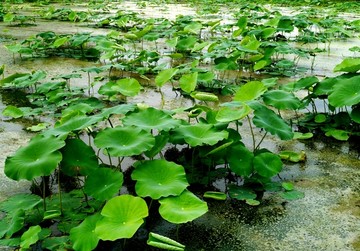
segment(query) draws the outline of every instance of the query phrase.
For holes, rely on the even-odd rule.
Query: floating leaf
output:
[[[302,140],[305,139],[309,139],[313,137],[313,134],[311,133],[306,133],[294,132],[294,136],[293,139],[298,139]]]
[[[66,248],[71,248],[67,243],[69,240],[69,236],[63,236],[59,237],[53,237],[45,238],[42,242],[42,248],[50,250],[66,250]]]
[[[141,110],[138,112],[127,115],[123,120],[123,124],[127,126],[133,125],[148,131],[155,129],[159,131],[167,131],[180,125],[180,120],[173,118],[165,112],[161,110],[155,108],[149,107],[149,108]]]
[[[144,220],[142,219],[148,216],[148,210],[146,202],[140,197],[135,197],[131,195],[123,195],[112,198],[108,201],[103,208],[101,212],[102,218],[97,222],[95,230],[95,234],[102,240],[108,240],[112,241],[123,238],[131,238],[142,224],[143,224]]]
[[[201,23],[197,22],[193,22],[189,24],[184,27],[184,32],[188,33],[197,34],[201,31],[202,25]]]
[[[258,81],[251,81],[240,87],[236,92],[234,96],[234,101],[240,101],[244,102],[254,100],[261,96],[267,89],[263,83]]]
[[[21,239],[20,247],[23,249],[27,249],[31,247],[30,246],[36,243],[39,239],[39,234],[41,231],[41,227],[38,225],[34,226],[31,226],[27,231],[22,234]]]
[[[287,191],[290,191],[294,189],[294,187],[293,183],[287,182],[282,182],[282,184],[281,184],[283,188]]]
[[[185,245],[184,245],[169,238],[152,232],[150,232],[149,235],[147,242],[148,245],[151,246],[162,249],[178,251],[182,251],[185,250]]]
[[[271,110],[264,106],[261,106],[257,107],[252,107],[255,109],[254,114],[253,122],[257,127],[262,128],[274,135],[277,135],[280,139],[285,140],[289,140],[293,138],[293,134],[292,129],[285,121]]]
[[[305,197],[305,194],[302,192],[295,190],[291,190],[293,191],[288,191],[281,193],[280,194],[281,197],[287,200],[294,200],[301,199]]]
[[[263,94],[263,99],[265,104],[270,105],[280,110],[290,109],[292,110],[296,110],[300,107],[301,103],[301,101],[292,93],[287,92],[282,90],[272,90]]]
[[[306,155],[303,151],[299,153],[291,151],[281,151],[279,154],[279,155],[281,159],[290,161],[296,163],[301,162],[306,160]]]
[[[257,196],[255,192],[251,189],[250,188],[233,185],[230,185],[229,188],[229,196],[234,199],[240,200],[244,200],[255,199]]]
[[[269,152],[264,152],[255,156],[253,160],[254,168],[261,176],[268,178],[278,174],[282,169],[283,164],[279,156]]]
[[[166,197],[172,195],[179,195],[185,190],[188,185],[184,168],[180,165],[164,160],[149,160],[151,161],[146,161],[137,166],[131,175],[132,179],[137,181],[135,187],[136,192],[139,196],[144,197],[148,196],[154,199],[158,199],[161,197]]]
[[[221,140],[225,139],[229,136],[227,131],[220,131],[216,130],[214,126],[210,124],[196,124],[194,125],[187,125],[181,126],[175,129],[172,136],[174,139],[178,138],[182,138],[192,147],[196,146],[205,145],[214,145]]]
[[[205,214],[208,210],[207,203],[201,200],[191,192],[186,190],[179,196],[172,196],[165,198],[159,200],[160,204],[159,211],[160,215],[166,220],[172,223],[177,224],[185,223],[193,220]]]
[[[150,133],[145,131],[140,128],[134,127],[133,126],[121,127],[112,128],[107,128],[99,132],[96,136],[94,142],[97,147],[106,149],[107,152],[112,156],[118,157],[123,156],[127,156],[138,155],[145,151],[149,150],[153,147],[155,143],[155,139]]]
[[[325,135],[328,137],[332,137],[338,140],[342,141],[346,141],[348,140],[350,136],[348,131],[337,129],[331,129],[327,131],[326,131]]]
[[[94,250],[97,245],[98,245],[99,239],[97,235],[95,234],[95,230],[97,221],[101,219],[101,215],[100,214],[96,214],[94,215],[88,216],[81,224],[76,227],[72,228],[70,232],[70,240],[71,240],[73,244],[72,248],[76,251],[83,251]]]
[[[253,206],[257,206],[260,205],[260,201],[252,199],[247,199],[245,200],[246,204]]]
[[[24,112],[20,109],[14,106],[10,105],[8,106],[2,111],[2,115],[14,118],[19,118],[24,116]]]
[[[18,149],[14,156],[11,156],[6,159],[5,166],[5,174],[10,178],[15,180],[26,179],[31,181],[32,179],[37,177],[50,175],[57,167],[61,160],[62,156],[58,149],[62,148],[65,144],[65,142],[53,136],[48,136],[38,135],[31,139],[31,140],[27,146],[22,147]]]
[[[360,58],[345,58],[341,63],[335,66],[334,71],[335,72],[349,72],[354,73],[360,70]]]
[[[101,168],[91,172],[88,176],[85,182],[84,188],[84,192],[96,199],[104,201],[109,199],[113,197],[117,193],[118,193],[123,183],[123,175],[121,172],[107,168]]]
[[[350,106],[360,103],[360,86],[359,82],[360,80],[360,76],[356,76],[351,78],[342,80],[337,83],[334,87],[334,88],[333,92],[329,95],[328,99],[330,104],[335,107]]]
[[[89,146],[80,139],[67,139],[65,147],[62,150],[63,159],[61,162],[61,171],[65,173],[65,174],[69,176],[82,175],[87,175],[94,169],[98,168],[98,159],[92,147]]]
[[[217,200],[226,200],[227,197],[225,193],[222,192],[208,191],[206,192],[205,192],[203,197],[205,198],[209,198]]]

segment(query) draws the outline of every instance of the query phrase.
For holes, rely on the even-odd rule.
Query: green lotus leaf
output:
[[[58,149],[62,148],[65,144],[64,141],[59,139],[54,136],[48,136],[38,135],[31,139],[31,140],[27,146],[22,147],[18,149],[14,156],[7,157],[5,164],[5,174],[10,178],[16,180],[24,179],[31,180],[37,177],[50,175],[57,167],[61,160],[62,156]]]
[[[156,248],[163,249],[177,251],[183,251],[185,250],[185,246],[180,243],[173,240],[167,237],[151,232],[149,234],[149,239],[148,237],[147,243],[149,246],[158,247]]]
[[[255,192],[252,189],[245,187],[233,185],[230,185],[229,188],[229,195],[230,197],[238,200],[242,200],[255,199],[257,196]]]
[[[184,28],[184,32],[188,33],[197,34],[199,33],[202,28],[202,24],[198,22],[191,22],[191,23],[185,26]]]
[[[296,91],[304,89],[308,89],[315,84],[319,82],[319,80],[318,78],[314,76],[312,76],[308,77],[302,78],[295,82],[294,84],[293,91]]]
[[[263,83],[258,81],[251,81],[240,87],[236,92],[233,99],[235,101],[240,101],[244,102],[254,100],[261,96],[267,89]]]
[[[120,114],[125,114],[136,109],[136,105],[132,104],[119,104],[121,105],[114,106],[107,108],[102,109],[99,115],[100,116],[107,119],[108,118],[112,115],[115,114],[119,115]]]
[[[25,216],[25,211],[22,209],[16,209],[16,210],[7,215],[7,217],[3,218],[0,222],[0,236],[6,235],[4,236],[9,237],[10,237],[15,233],[16,233],[21,230],[24,226]]]
[[[119,92],[125,96],[129,96],[131,97],[135,96],[139,93],[142,88],[142,87],[136,79],[132,78],[126,78],[116,81],[116,83],[110,88],[112,89]]]
[[[325,135],[328,137],[332,137],[338,140],[342,141],[346,141],[348,140],[350,136],[348,131],[337,129],[331,129],[327,131],[326,131]]]
[[[301,139],[299,140],[305,139],[309,139],[313,137],[313,133],[306,133],[294,132],[294,136],[293,139]]]
[[[122,120],[123,124],[127,126],[133,125],[148,131],[153,130],[163,131],[167,131],[180,125],[180,120],[173,118],[165,112],[161,110],[154,108],[150,107],[135,113],[131,113]]]
[[[246,204],[253,206],[257,206],[260,205],[260,201],[253,199],[247,199],[245,200]]]
[[[279,155],[281,159],[290,161],[296,163],[301,162],[306,160],[306,155],[304,151],[297,153],[299,152],[287,151],[281,151],[279,154]]]
[[[258,127],[260,128],[264,128],[267,132],[269,132],[273,135],[277,135],[280,139],[285,140],[289,140],[293,138],[293,134],[292,129],[286,122],[273,111],[264,106],[260,106],[256,105],[256,107],[251,107],[255,110],[254,113],[253,123]]]
[[[226,123],[234,121],[240,120],[248,115],[251,111],[251,109],[247,104],[243,103],[238,106],[233,105],[229,106],[225,103],[226,104],[222,104],[222,106],[218,111],[216,115],[216,120],[219,122],[226,122]]]
[[[16,210],[17,209],[29,210],[34,208],[40,204],[42,203],[42,198],[37,195],[33,194],[16,194],[1,202],[0,205],[0,211],[4,211],[5,212],[10,213]]]
[[[95,230],[95,234],[102,240],[108,240],[112,241],[123,238],[131,238],[142,224],[143,224],[144,220],[142,219],[148,216],[148,209],[145,200],[139,197],[135,197],[131,195],[123,195],[112,198],[108,201],[103,208],[101,212],[102,218],[97,222]]]
[[[294,200],[301,199],[305,197],[305,194],[302,192],[295,190],[291,190],[293,191],[288,191],[281,193],[280,194],[281,197],[287,200]]]
[[[209,198],[217,200],[226,200],[227,197],[225,193],[221,192],[211,191],[206,191],[203,196],[205,198]]]
[[[263,99],[265,104],[270,105],[280,110],[291,109],[291,110],[295,110],[299,108],[301,104],[301,101],[292,93],[281,90],[272,90],[263,94]]]
[[[335,72],[349,72],[354,73],[360,70],[360,58],[345,58],[341,63],[335,66],[334,71]]]
[[[257,173],[264,177],[269,178],[278,174],[282,169],[283,164],[279,156],[270,152],[264,152],[255,156],[253,160],[254,168]]]
[[[23,249],[27,249],[31,247],[30,246],[36,243],[39,239],[39,234],[41,231],[41,227],[38,225],[34,226],[31,226],[27,231],[22,234],[21,239],[20,247]]]
[[[199,92],[195,91],[190,94],[190,96],[193,98],[202,101],[216,102],[220,100],[219,99],[215,94],[207,92]]]
[[[224,130],[220,131],[216,130],[214,126],[210,124],[196,124],[194,125],[184,125],[179,127],[174,130],[172,136],[175,141],[178,138],[183,138],[187,144],[193,147],[197,146],[206,145],[214,145],[218,142],[228,137],[228,132]]]
[[[72,117],[65,121],[60,121],[56,123],[54,128],[48,130],[48,131],[44,132],[44,135],[53,135],[61,137],[68,135],[71,132],[84,130],[84,129],[93,125],[101,121],[103,118],[99,116],[92,116],[80,115],[78,116]]]
[[[72,248],[67,244],[69,240],[69,236],[62,236],[60,237],[51,237],[47,238],[42,241],[42,248],[50,250],[64,250]]]
[[[358,104],[360,101],[360,76],[356,76],[351,78],[339,81],[334,87],[333,92],[329,95],[328,99],[330,104],[335,107],[350,106]]]
[[[155,82],[158,87],[162,87],[165,83],[171,80],[174,75],[178,72],[178,69],[172,68],[168,69],[167,69],[160,72],[159,73],[156,77],[155,80]]]
[[[166,220],[172,223],[179,224],[188,222],[200,217],[208,211],[207,203],[203,201],[186,189],[181,195],[177,196],[172,196],[165,198],[159,200],[160,204],[159,211],[160,215]]]
[[[2,112],[2,115],[9,117],[15,118],[19,118],[24,116],[24,112],[20,109],[17,107],[11,105],[7,106]]]
[[[197,82],[198,76],[198,72],[194,72],[194,73],[184,75],[180,78],[179,83],[181,89],[185,92],[190,93],[195,90]]]
[[[360,106],[357,106],[353,108],[350,114],[351,119],[357,123],[360,124]]]
[[[281,186],[287,191],[290,191],[294,189],[294,184],[290,182],[282,182]]]
[[[97,199],[102,201],[107,200],[113,197],[117,193],[118,193],[123,183],[123,175],[121,172],[117,171],[107,168],[101,168],[91,172],[88,176],[85,182],[84,189],[85,193]]]
[[[126,156],[138,155],[145,151],[150,150],[155,144],[155,139],[150,133],[145,131],[140,128],[131,126],[123,127],[119,127],[112,128],[107,128],[99,132],[96,136],[94,142],[97,147],[106,149],[106,150],[110,155],[115,157]]]
[[[317,114],[314,118],[315,123],[322,123],[326,122],[327,118],[328,117],[324,114]]]
[[[155,145],[149,150],[145,152],[144,151],[145,156],[146,156],[151,159],[161,152],[164,148],[168,142],[169,140],[169,135],[168,133],[166,134],[159,134],[155,136]]]
[[[94,215],[88,216],[80,225],[71,229],[70,234],[70,239],[73,243],[72,248],[76,251],[83,251],[94,250],[97,245],[98,245],[99,239],[97,235],[95,233],[96,223],[101,219],[101,215],[100,214],[96,214]]]
[[[227,155],[227,160],[229,163],[231,171],[240,176],[246,177],[250,176],[253,172],[253,162],[254,154],[249,150],[242,144],[238,143],[233,145],[229,148]]]
[[[15,247],[19,247],[20,243],[21,242],[20,237],[16,237],[18,238],[2,239],[0,239],[0,246],[12,247],[17,248]]]
[[[65,174],[69,176],[83,175],[87,175],[94,169],[98,168],[98,159],[92,147],[89,146],[80,139],[67,139],[65,147],[62,150],[63,159],[61,162],[61,169]]]
[[[158,199],[162,197],[166,197],[172,195],[180,195],[186,188],[189,185],[186,178],[186,174],[184,168],[180,165],[164,160],[149,160],[151,161],[146,161],[137,166],[131,175],[132,179],[137,181],[135,187],[136,192],[139,196],[144,197],[148,196],[154,199]]]
[[[269,64],[268,60],[260,60],[256,62],[253,67],[254,71],[257,71],[263,68]]]
[[[112,87],[116,86],[116,82],[111,81],[104,84],[99,88],[98,93],[102,95],[108,96],[110,98],[115,95],[119,92]]]
[[[198,39],[196,37],[192,36],[187,36],[181,39],[177,42],[176,47],[179,51],[183,51],[192,49],[196,43]]]

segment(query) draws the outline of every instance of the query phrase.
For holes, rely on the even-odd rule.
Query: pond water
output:
[[[305,198],[294,201],[285,201],[271,193],[265,194],[264,202],[255,208],[236,201],[226,202],[208,201],[210,212],[193,222],[180,226],[178,233],[179,241],[187,246],[187,250],[235,250],[257,250],[261,251],[280,250],[352,251],[360,250],[360,164],[359,142],[340,143],[332,141],[318,141],[314,140],[279,142],[270,136],[261,145],[276,153],[282,150],[305,151],[307,158],[306,162],[301,164],[286,164],[280,176],[284,180],[293,181],[298,190],[305,192]],[[3,170],[6,157],[14,153],[18,147],[25,144],[33,135],[25,132],[22,125],[1,117],[0,126],[0,201],[18,192],[29,192],[29,182],[14,182],[5,177]],[[29,72],[39,69],[46,71],[50,77],[62,74],[67,74],[85,67],[89,67],[98,64],[92,62],[63,58],[25,59],[16,58],[14,64],[13,56],[2,46],[10,41],[0,41],[0,65],[6,64],[5,76],[17,72]],[[44,21],[38,20],[35,27],[10,27],[0,22],[0,38],[22,40],[41,31],[53,30],[60,33],[90,32],[94,34],[107,34],[108,30],[91,28],[70,22]],[[193,106],[192,101],[174,92],[169,84],[162,87],[163,97],[155,88],[146,88],[142,94],[127,100],[133,103],[145,103],[151,106],[168,109]],[[360,43],[360,39],[351,39],[346,41],[337,41],[332,43],[330,53],[324,52],[316,56],[312,74],[319,76],[334,76],[332,69],[346,56],[353,55],[347,49]],[[126,0],[124,9],[141,12],[144,16],[174,19],[179,14],[196,15],[195,10],[183,5],[166,5],[159,7],[148,6],[141,9],[133,2]],[[159,222],[156,229],[158,233],[175,237],[176,228],[164,222]],[[82,78],[76,80],[74,84],[78,86],[87,86],[87,75],[82,72]],[[245,143],[251,145],[250,131],[244,127],[242,134]],[[308,66],[311,62],[307,59],[302,59],[298,64]],[[5,105],[0,98],[0,110],[4,109]]]

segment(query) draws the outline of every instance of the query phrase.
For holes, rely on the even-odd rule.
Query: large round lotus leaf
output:
[[[335,107],[350,106],[358,104],[360,101],[360,76],[356,76],[349,79],[339,81],[334,87],[334,88],[333,92],[329,95],[329,103],[333,106]]]
[[[155,138],[148,132],[136,127],[116,127],[114,128],[108,128],[101,131],[96,135],[94,142],[97,147],[106,149],[109,154],[116,157],[138,155],[145,151],[150,150],[154,146],[155,142]]]
[[[139,197],[135,197],[131,195],[123,195],[112,198],[108,201],[103,208],[101,212],[102,218],[97,222],[95,230],[95,234],[102,240],[108,240],[112,241],[123,238],[131,238],[142,224],[143,224],[144,220],[142,219],[148,216],[148,209],[145,200]]]
[[[220,131],[216,130],[213,125],[207,124],[197,124],[193,125],[187,125],[181,126],[175,129],[172,136],[175,141],[180,138],[184,139],[186,143],[193,147],[203,145],[213,145],[222,140],[228,138],[228,132],[224,130]]]
[[[117,91],[126,96],[131,96],[129,97],[135,96],[139,93],[142,88],[142,87],[136,79],[132,78],[124,78],[126,79],[121,79],[116,82],[116,84],[111,87],[113,90]]]
[[[285,140],[289,140],[293,138],[293,134],[292,129],[285,121],[271,110],[264,106],[260,105],[261,106],[257,105],[251,108],[255,109],[254,114],[253,122],[256,126],[260,128],[264,128],[267,132],[269,132],[273,135],[277,135],[280,139]]]
[[[98,245],[99,239],[94,230],[95,230],[96,225],[97,221],[101,219],[101,215],[100,214],[96,214],[94,215],[88,216],[81,224],[76,227],[72,228],[70,232],[70,239],[72,243],[72,248],[76,251],[83,251],[94,250],[97,245]]]
[[[54,128],[49,130],[44,133],[46,135],[65,136],[74,131],[79,131],[91,126],[97,123],[103,119],[102,117],[98,116],[93,116],[79,115],[81,116],[76,116],[69,119],[63,122],[61,121],[56,124]]]
[[[360,58],[345,58],[341,63],[335,66],[334,71],[335,72],[350,72],[354,73],[360,70]]]
[[[42,203],[42,198],[37,195],[33,194],[16,194],[1,202],[0,205],[0,211],[3,211],[9,213],[15,211],[15,210],[20,208],[24,210],[27,210],[32,209]]]
[[[172,68],[168,69],[166,69],[158,73],[158,74],[155,79],[155,82],[158,87],[162,87],[165,83],[171,80],[174,75],[178,72],[178,69]]]
[[[142,110],[136,113],[132,113],[123,119],[123,125],[133,125],[146,130],[153,130],[155,129],[159,131],[167,131],[180,125],[180,120],[173,118],[165,112],[151,107],[146,109]]]
[[[69,176],[73,176],[81,174],[82,175],[87,175],[94,169],[98,168],[98,159],[92,147],[89,146],[80,139],[68,139],[65,146],[62,150],[63,159],[61,162],[61,168],[62,172]]]
[[[311,76],[309,77],[302,78],[297,81],[294,83],[294,87],[293,91],[296,91],[304,89],[308,89],[316,83],[320,82],[318,78],[314,76]]]
[[[99,115],[100,116],[107,119],[108,118],[112,115],[115,114],[126,114],[127,112],[135,110],[136,106],[135,104],[119,104],[121,105],[114,106],[107,108],[102,109]]]
[[[239,106],[232,105],[234,104],[228,105],[230,103],[225,103],[218,111],[216,115],[216,120],[219,122],[226,122],[226,123],[238,120],[240,120],[246,116],[251,112],[251,108],[247,105],[244,103],[237,105]]]
[[[95,170],[90,174],[89,174],[85,182],[84,191],[89,195],[99,200],[106,200],[112,198],[120,189],[123,183],[123,175],[121,172],[117,171],[107,168],[102,168]]]
[[[31,180],[37,177],[50,175],[57,167],[61,160],[62,156],[58,149],[62,148],[65,144],[65,142],[54,136],[49,136],[37,135],[31,140],[27,146],[22,147],[18,149],[14,156],[11,156],[6,159],[5,166],[5,174],[10,178],[16,180],[24,179]]]
[[[193,72],[195,73],[187,74],[184,75],[180,78],[179,83],[180,87],[184,92],[189,93],[190,93],[195,90],[198,78],[198,72]]]
[[[288,109],[295,110],[299,108],[301,104],[301,101],[292,93],[281,90],[272,90],[263,94],[263,99],[265,103],[265,104],[270,105],[280,110]]]
[[[158,199],[161,197],[166,197],[172,195],[180,195],[186,188],[189,185],[187,181],[185,171],[183,167],[172,162],[169,162],[165,160],[149,160],[151,161],[146,161],[137,166],[131,175],[132,179],[137,181],[135,187],[136,192],[139,196],[144,197],[149,196],[153,199]]]
[[[249,175],[253,173],[253,162],[254,154],[249,150],[242,144],[240,143],[236,143],[238,144],[234,144],[228,148],[227,156],[227,160],[230,166],[231,171],[240,176],[246,177],[251,176]]]
[[[264,177],[269,178],[273,176],[278,174],[282,169],[283,164],[282,163],[281,159],[279,156],[269,152],[265,152],[259,154],[254,157],[253,162],[255,171]]]
[[[236,92],[234,97],[234,101],[240,101],[244,102],[254,100],[261,96],[267,89],[263,83],[258,81],[251,81],[240,87]]]
[[[160,215],[166,220],[172,223],[179,224],[188,222],[193,220],[201,216],[207,212],[208,208],[207,203],[203,201],[186,189],[180,196],[172,196],[165,198],[159,200],[160,204],[159,211]]]

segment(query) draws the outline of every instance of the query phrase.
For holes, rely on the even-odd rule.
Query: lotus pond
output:
[[[360,4],[355,1],[329,2],[320,1],[292,1],[292,7],[281,5],[284,1],[272,1],[275,5],[248,3],[244,1],[164,1],[147,1],[41,1],[6,1],[0,4],[0,105],[1,109],[0,132],[1,143],[0,188],[0,250],[191,250],[360,250],[360,159],[359,148],[360,124]]]

